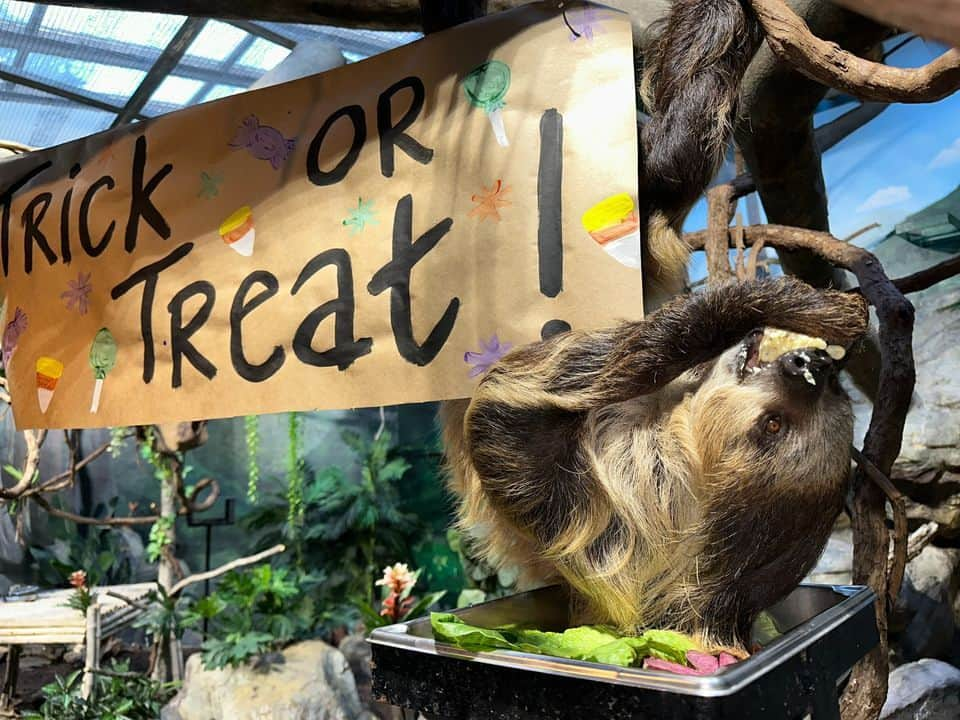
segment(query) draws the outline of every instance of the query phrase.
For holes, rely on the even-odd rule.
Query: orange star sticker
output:
[[[504,184],[499,179],[489,188],[484,187],[482,193],[472,195],[471,200],[478,204],[467,214],[471,217],[478,217],[481,222],[488,217],[497,223],[502,219],[498,209],[511,205],[511,201],[505,199],[505,195],[510,192],[510,187]]]

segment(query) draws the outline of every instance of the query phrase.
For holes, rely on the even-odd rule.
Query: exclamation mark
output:
[[[552,108],[543,113],[540,123],[540,151],[538,177],[538,265],[540,290],[543,295],[553,298],[559,294],[563,287],[562,181],[563,121],[558,109]],[[570,329],[569,324],[561,320],[550,320],[542,327],[541,334],[542,339]]]

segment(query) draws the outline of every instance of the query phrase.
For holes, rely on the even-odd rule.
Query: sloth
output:
[[[727,284],[673,300],[643,320],[594,331],[570,331],[511,351],[488,371],[469,401],[447,403],[442,411],[450,488],[459,501],[459,522],[481,557],[497,567],[508,565],[521,569],[521,588],[559,582],[571,592],[573,621],[609,624],[627,633],[649,628],[669,628],[695,635],[705,648],[725,648],[744,656],[756,615],[788,594],[814,566],[842,506],[849,470],[853,423],[850,403],[838,381],[839,363],[822,349],[806,346],[763,361],[759,348],[772,327],[813,336],[847,348],[865,333],[868,320],[866,305],[859,294],[816,290],[792,278]]]

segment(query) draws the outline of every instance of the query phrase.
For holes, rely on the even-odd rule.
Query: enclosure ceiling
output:
[[[420,33],[355,30],[324,26],[244,21],[230,21],[141,12],[85,9],[0,0],[0,108],[0,139],[35,147],[47,147],[105,130],[112,126],[144,119],[242,91],[285,58],[300,41],[326,39],[343,53],[349,63],[415,40]]]

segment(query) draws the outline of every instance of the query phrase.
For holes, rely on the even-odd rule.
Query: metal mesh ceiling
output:
[[[191,21],[199,31],[180,60],[158,78],[151,70],[159,60],[163,64],[169,43],[185,28],[185,16],[123,11],[82,9],[6,0],[0,2],[0,138],[35,147],[48,147],[103,130],[118,122],[118,115],[134,120],[151,117],[242,91],[282,61],[298,42],[318,38],[331,42],[350,63],[420,38],[420,33],[368,31],[298,24],[207,21]],[[146,97],[134,98],[144,80],[153,91]]]

